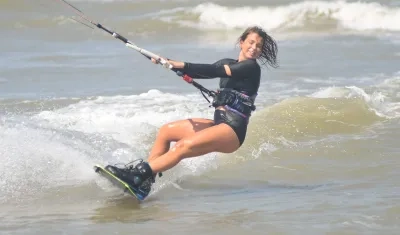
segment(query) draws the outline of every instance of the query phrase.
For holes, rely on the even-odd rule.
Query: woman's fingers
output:
[[[151,58],[151,61],[155,64],[160,64],[161,62],[162,61],[167,63],[163,63],[163,66],[167,68],[175,68],[177,65],[178,63],[178,67],[180,62],[178,62],[170,60],[160,57],[159,58],[158,60],[153,58]],[[182,66],[183,68],[183,65]]]

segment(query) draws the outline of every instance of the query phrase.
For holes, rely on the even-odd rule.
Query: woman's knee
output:
[[[159,129],[158,134],[160,135],[164,135],[162,134],[168,133],[170,128],[169,127],[169,123],[165,124],[163,124]]]
[[[192,141],[185,139],[183,139],[177,142],[176,143],[170,151],[177,153],[177,157],[178,155],[180,159],[183,159],[189,156],[194,146]]]
[[[168,140],[172,138],[171,134],[174,132],[173,128],[173,126],[174,128],[173,123],[169,123],[162,125],[159,130],[158,133],[158,137],[160,137],[164,139]]]

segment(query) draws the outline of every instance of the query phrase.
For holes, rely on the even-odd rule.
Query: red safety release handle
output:
[[[184,76],[183,74],[183,78],[186,82],[191,83],[193,82],[193,78],[192,78],[189,76],[185,74]]]

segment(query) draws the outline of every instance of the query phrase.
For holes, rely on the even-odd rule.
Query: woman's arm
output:
[[[229,77],[233,79],[243,79],[255,76],[255,77],[259,76],[260,72],[260,67],[256,60],[250,59],[238,62],[230,63],[224,59],[211,64],[200,64],[184,62],[176,62],[175,66],[179,66],[182,72],[194,78],[204,78],[202,79],[221,77]],[[175,64],[175,61],[171,62]]]
[[[188,75],[194,78],[207,79],[215,78],[220,77],[228,77],[232,74],[231,73],[229,66],[218,63],[210,64],[203,64],[191,63],[185,62],[183,68],[183,72]]]
[[[231,71],[228,65],[221,65],[223,64],[217,62],[213,64],[199,64],[195,63],[183,62],[171,60],[167,60],[169,64],[171,64],[174,69],[182,72],[193,78],[202,79],[210,79],[220,77],[226,77],[231,76]],[[151,60],[156,63],[155,60]]]

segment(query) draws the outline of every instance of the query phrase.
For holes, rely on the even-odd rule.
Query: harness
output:
[[[209,90],[193,80],[190,76],[184,74],[180,71],[177,70],[176,73],[180,76],[182,76],[184,80],[199,89],[204,98],[210,103],[211,103],[213,107],[226,106],[246,116],[250,116],[251,112],[257,108],[254,104],[255,99],[257,94],[252,96],[248,96],[245,94],[233,89],[229,88],[224,88],[217,90],[217,92]],[[206,96],[206,94],[214,99],[213,100],[212,104]]]
[[[213,108],[214,107],[224,106],[226,105],[235,110],[247,116],[251,114],[251,112],[255,110],[257,108],[254,104],[255,96],[257,95],[249,96],[248,96],[236,90],[228,88],[222,88],[224,89],[219,89],[216,94],[212,103]]]

